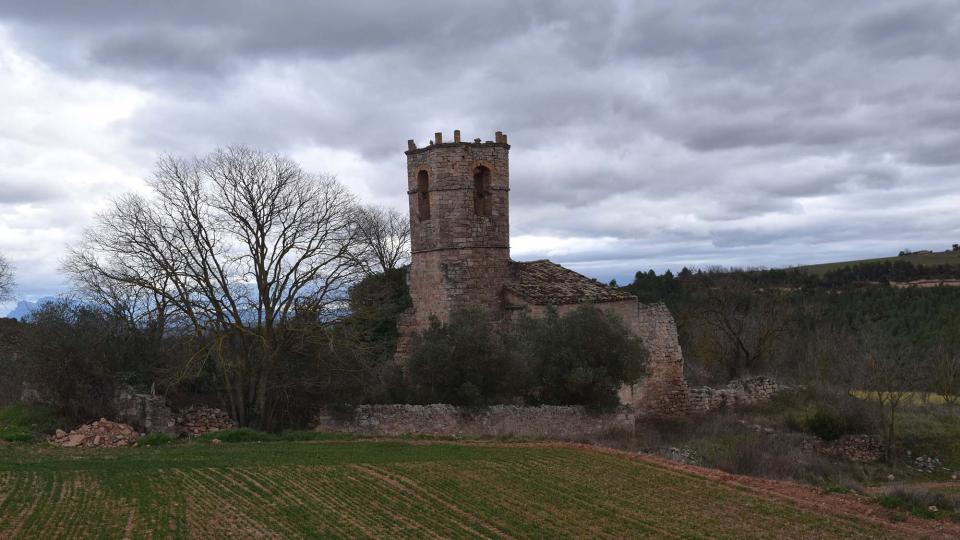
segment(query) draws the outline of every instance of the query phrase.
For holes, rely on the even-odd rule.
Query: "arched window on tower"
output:
[[[418,206],[419,221],[430,220],[429,179],[427,171],[420,171],[417,176]]]
[[[475,213],[479,216],[490,216],[492,209],[491,174],[490,169],[482,165],[475,168],[474,173],[474,195]]]

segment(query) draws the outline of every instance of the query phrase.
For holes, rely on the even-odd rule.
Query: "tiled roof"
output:
[[[587,303],[597,303],[635,299],[634,295],[606,285],[547,260],[539,260],[527,262],[512,262],[512,279],[505,288],[535,305],[557,305]]]

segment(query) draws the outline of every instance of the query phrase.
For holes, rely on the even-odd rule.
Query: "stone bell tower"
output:
[[[502,308],[502,291],[510,272],[509,233],[509,172],[507,135],[497,131],[494,141],[463,142],[457,129],[451,142],[445,142],[438,132],[428,146],[419,149],[413,140],[408,141],[407,159],[409,208],[411,224],[411,250],[410,291],[413,302],[414,321],[410,321],[415,328],[426,328],[432,315],[445,322],[454,310],[469,307],[479,307],[498,319]]]

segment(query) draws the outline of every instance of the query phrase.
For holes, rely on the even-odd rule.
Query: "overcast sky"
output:
[[[291,155],[309,170],[334,173],[366,201],[406,209],[405,148],[409,137],[424,145],[435,131],[491,139],[497,129],[508,133],[511,146],[511,217],[513,258],[520,260],[548,257],[596,278],[629,281],[635,270],[715,265],[775,266],[890,255],[904,248],[943,249],[960,240],[960,7],[957,1],[771,2],[574,2],[454,1],[422,2],[206,1],[139,2],[0,0],[0,251],[16,265],[21,298],[53,294],[68,288],[57,268],[66,249],[112,196],[141,189],[159,153],[203,154],[220,145],[242,143]]]

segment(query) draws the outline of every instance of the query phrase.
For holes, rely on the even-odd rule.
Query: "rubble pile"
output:
[[[697,452],[691,448],[685,447],[661,447],[653,449],[647,452],[676,462],[693,465],[701,465],[703,460]]]
[[[925,456],[916,456],[912,465],[914,469],[921,472],[932,473],[941,470],[950,470],[947,468],[943,467],[941,461],[937,458]]]
[[[228,413],[220,409],[203,406],[192,406],[180,412],[176,420],[177,431],[180,436],[193,437],[199,436],[204,434],[237,427],[236,423],[231,419]]]
[[[875,438],[868,435],[848,435],[832,442],[818,441],[815,444],[815,448],[820,452],[826,455],[838,457],[855,462],[865,463],[878,461],[881,457],[883,448],[881,443]]]
[[[141,436],[134,428],[126,424],[111,422],[102,417],[100,420],[80,426],[68,433],[58,429],[49,441],[54,444],[63,447],[106,448],[126,447],[134,445]]]

